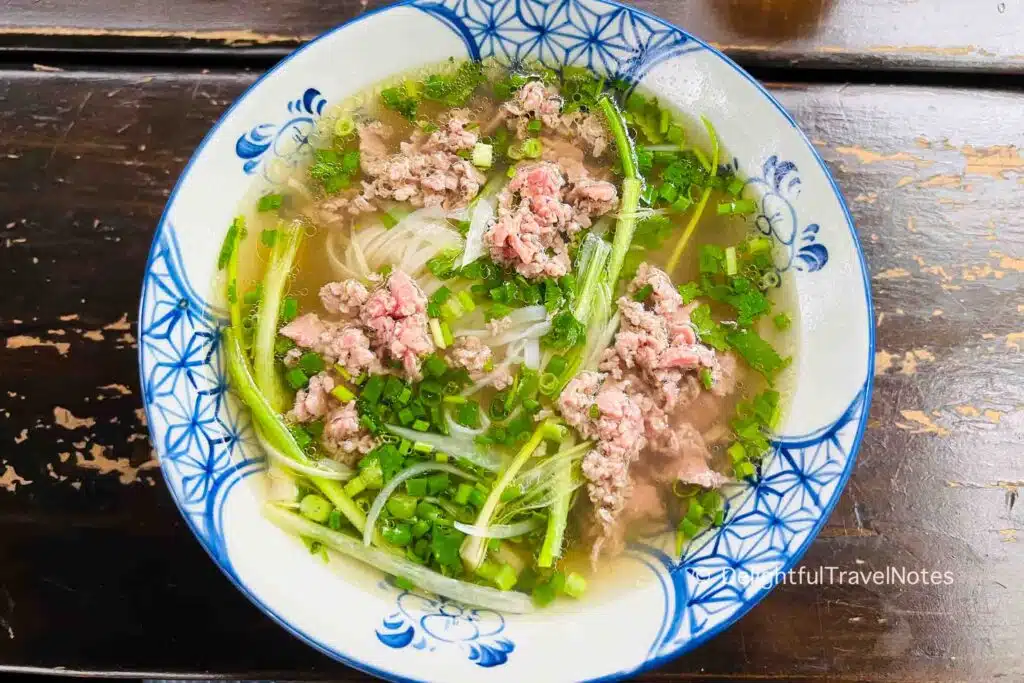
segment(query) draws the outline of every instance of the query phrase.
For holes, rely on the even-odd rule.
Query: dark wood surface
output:
[[[640,680],[730,680],[927,682],[1024,680],[1021,523],[1017,486],[1024,485],[1024,134],[1020,90],[962,87],[971,80],[950,70],[1021,71],[1024,3],[868,0],[688,2],[649,0],[644,6],[681,22],[757,64],[907,67],[931,85],[883,85],[892,74],[849,72],[865,85],[823,82],[843,72],[773,71],[786,80],[770,86],[823,154],[850,203],[872,273],[878,332],[877,377],[869,426],[854,474],[834,514],[803,560],[802,566],[873,570],[889,567],[953,572],[952,586],[780,586],[723,636]],[[176,177],[211,124],[268,61],[298,41],[361,11],[358,2],[219,2],[7,0],[0,16],[0,55],[8,58],[0,73],[0,671],[348,680],[366,679],[300,644],[249,604],[216,569],[185,527],[159,477],[141,418],[134,325],[142,272],[156,222]],[[820,6],[823,11],[793,38],[764,34],[778,16]],[[64,65],[64,72],[29,64]]]
[[[1024,22],[1024,3],[1019,0],[642,0],[635,3],[716,44],[745,64],[865,68],[915,68],[1024,73],[1024,48],[1019,29]],[[6,0],[0,19],[0,51],[13,52],[43,48],[173,52],[182,50],[284,54],[296,45],[360,13],[386,5],[385,0],[214,0],[75,0]]]

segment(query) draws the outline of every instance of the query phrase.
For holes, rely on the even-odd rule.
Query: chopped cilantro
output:
[[[790,362],[781,358],[772,346],[751,329],[741,329],[729,333],[726,338],[729,345],[735,349],[753,369],[757,371],[770,380]]]
[[[684,304],[688,304],[701,294],[701,289],[698,283],[694,282],[690,282],[677,287],[678,291],[682,299]]]
[[[549,347],[561,350],[572,348],[585,341],[586,328],[569,310],[564,310],[552,317],[552,329],[543,336],[541,341]]]
[[[406,118],[411,121],[416,119],[419,102],[418,98],[409,92],[405,84],[384,89],[381,93],[381,98],[384,106],[397,112]]]
[[[257,206],[258,212],[266,212],[275,210],[281,207],[283,200],[283,196],[280,194],[273,193],[262,196],[259,200]]]
[[[725,329],[712,319],[710,307],[705,303],[692,310],[690,320],[694,327],[701,342],[720,351],[728,350],[729,346]]]
[[[778,314],[773,318],[773,322],[776,328],[781,331],[784,331],[790,328],[792,321],[789,315],[783,312]]]

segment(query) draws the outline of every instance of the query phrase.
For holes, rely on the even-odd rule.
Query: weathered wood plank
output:
[[[1024,5],[1017,1],[907,0],[695,0],[636,0],[633,4],[672,21],[720,47],[745,64],[823,67],[944,69],[1024,72],[1024,47],[1018,39],[1024,22]],[[244,50],[280,55],[297,45],[362,13],[388,4],[382,0],[281,0],[271,3],[249,0],[233,3],[212,3],[201,0],[144,0],[127,4],[116,0],[89,0],[73,3],[40,3],[34,0],[9,0],[0,21],[0,50],[71,49],[170,51],[187,49]]]
[[[776,86],[772,87],[826,157],[851,205],[872,271],[878,328],[878,375],[871,419],[856,471],[837,511],[802,563],[807,569],[884,570],[887,566],[953,573],[953,585],[781,585],[733,629],[642,680],[701,680],[709,676],[782,680],[941,681],[1024,678],[1024,660],[1015,641],[1020,629],[1021,514],[1014,504],[1024,471],[1019,455],[1024,435],[1024,286],[1024,167],[1018,93],[895,87]],[[138,73],[1,71],[0,90],[0,444],[0,667],[64,667],[80,671],[203,673],[252,677],[363,680],[295,641],[246,602],[206,557],[184,526],[155,471],[140,414],[133,328],[141,275],[155,224],[174,180],[212,121],[255,77],[245,73]]]

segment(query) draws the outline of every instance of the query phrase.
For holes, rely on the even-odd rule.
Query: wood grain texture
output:
[[[1024,21],[1024,2],[1013,0],[636,0],[633,4],[665,18],[715,44],[746,65],[799,65],[812,67],[915,68],[1024,73],[1024,47],[1019,38]],[[360,14],[388,4],[382,0],[242,0],[232,3],[203,0],[139,0],[128,4],[117,0],[83,0],[73,3],[50,0],[7,0],[0,21],[0,50],[59,49],[141,50],[146,51],[202,50],[262,52],[280,56],[302,42]]]
[[[1024,484],[1024,384],[1024,165],[1019,93],[924,88],[777,84],[772,87],[824,155],[849,200],[871,269],[878,328],[878,375],[869,426],[856,470],[836,512],[803,560],[803,567],[868,571],[892,567],[953,573],[953,585],[781,585],[726,634],[641,680],[768,679],[786,681],[950,681],[1024,678],[1024,658],[1018,646],[1024,593],[1019,578],[1024,561],[1017,487]],[[299,643],[250,605],[223,577],[187,531],[154,468],[139,409],[134,322],[141,276],[155,225],[174,180],[210,124],[256,76],[244,73],[8,72],[0,74],[0,487],[0,668],[39,667],[94,672],[160,672],[279,678],[365,680]]]

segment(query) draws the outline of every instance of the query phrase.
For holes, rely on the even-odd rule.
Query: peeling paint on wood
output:
[[[55,423],[62,428],[69,430],[73,430],[95,426],[96,420],[90,417],[82,418],[78,418],[67,409],[59,406],[53,408],[53,412]]]
[[[26,486],[32,484],[32,480],[28,480],[20,476],[11,465],[4,463],[5,468],[3,473],[0,477],[0,486],[11,493],[15,492],[19,486]]]
[[[52,347],[62,356],[66,356],[70,349],[70,344],[66,342],[58,342],[47,340],[43,340],[37,337],[26,335],[18,335],[6,338],[6,349],[15,349],[41,347]]]
[[[941,426],[936,424],[929,416],[922,411],[918,410],[901,410],[900,413],[904,419],[910,421],[906,423],[896,422],[896,426],[902,429],[909,431],[914,434],[919,434],[923,433],[934,434],[941,437],[946,437],[950,435],[950,430]]]
[[[120,484],[131,484],[139,480],[140,473],[146,470],[158,468],[158,462],[154,457],[137,466],[132,466],[128,458],[111,458],[106,455],[106,447],[93,443],[86,455],[80,452],[75,453],[76,464],[81,468],[95,470],[101,474],[118,473]]]

